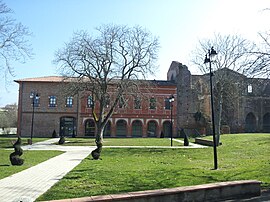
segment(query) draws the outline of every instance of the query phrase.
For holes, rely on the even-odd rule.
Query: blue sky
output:
[[[195,49],[196,45],[200,39],[211,38],[214,33],[235,34],[239,34],[252,40],[256,40],[258,31],[266,31],[270,29],[270,11],[262,11],[266,8],[270,8],[270,4],[269,0],[160,0],[45,0],[41,1],[33,0],[3,0],[14,12],[13,16],[17,21],[22,23],[29,28],[33,35],[29,40],[32,45],[34,56],[23,64],[19,63],[13,63],[15,76],[9,78],[9,82],[5,84],[2,78],[0,84],[0,106],[17,102],[18,98],[18,85],[12,81],[16,79],[54,75],[58,75],[55,64],[52,63],[56,51],[64,46],[64,43],[69,41],[75,31],[86,30],[91,34],[95,28],[103,24],[120,24],[132,26],[139,25],[148,29],[151,33],[159,38],[161,47],[159,53],[159,58],[157,62],[159,69],[153,78],[158,79],[166,79],[166,74],[171,62],[174,60],[182,63],[188,65],[192,73],[199,73],[192,66],[189,61],[190,52]]]

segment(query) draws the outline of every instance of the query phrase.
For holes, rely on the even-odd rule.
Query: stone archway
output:
[[[270,113],[266,113],[263,117],[263,132],[265,132],[270,133]]]
[[[127,122],[124,120],[118,120],[116,124],[116,137],[126,137],[127,135]]]
[[[142,137],[143,135],[143,131],[142,122],[140,120],[136,120],[132,122],[132,137]]]
[[[247,114],[245,121],[245,132],[251,133],[256,131],[257,126],[256,119],[255,115],[251,112]]]
[[[149,121],[147,125],[147,133],[148,137],[156,137],[158,136],[157,131],[157,122],[155,121]]]

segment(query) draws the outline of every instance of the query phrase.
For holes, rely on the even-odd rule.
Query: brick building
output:
[[[54,130],[59,134],[63,134],[66,136],[73,136],[84,137],[82,136],[94,137],[96,128],[92,114],[89,97],[86,92],[82,92],[74,96],[67,96],[63,94],[63,87],[68,83],[63,81],[63,77],[53,76],[48,77],[34,78],[15,80],[19,85],[18,124],[18,135],[29,137],[33,128],[33,137],[51,137]],[[170,137],[171,123],[171,106],[167,99],[172,95],[176,95],[176,86],[175,82],[167,81],[159,81],[153,80],[151,89],[144,93],[144,97],[139,104],[132,98],[128,99],[128,103],[124,106],[118,106],[109,121],[104,132],[104,136],[111,137],[159,137],[162,133],[166,136]],[[38,94],[37,99],[29,97],[33,91]],[[172,110],[172,118],[175,119],[176,115],[176,110]],[[173,128],[174,135],[178,132],[174,123]],[[33,114],[35,120],[32,122]]]
[[[186,66],[173,60],[167,74],[167,81],[159,81],[157,80],[149,81],[153,84],[150,90],[144,92],[144,99],[138,104],[134,98],[130,97],[126,106],[118,106],[107,124],[104,134],[105,137],[160,137],[161,133],[168,137],[170,136],[171,118],[171,108],[168,98],[173,94],[175,98],[172,111],[173,125],[173,135],[178,136],[180,129],[185,128],[187,133],[204,133],[208,134],[212,132],[209,81],[209,74],[199,75],[192,75]],[[23,79],[15,81],[19,84],[18,125],[18,134],[22,136],[29,136],[31,132],[32,116],[34,113],[34,119],[33,130],[34,136],[45,137],[50,137],[54,130],[59,134],[63,134],[67,136],[90,137],[94,137],[96,129],[92,112],[90,101],[87,92],[82,92],[74,96],[67,96],[62,93],[62,87],[66,85],[62,77],[52,76],[54,77],[47,77]],[[224,76],[229,76],[231,82],[234,87],[235,98],[225,102],[229,107],[223,107],[225,112],[222,117],[222,129],[226,129],[225,133],[229,132],[233,133],[246,132],[270,132],[270,79],[250,78],[226,68],[216,72],[214,77],[219,75]],[[39,99],[35,101],[34,106],[29,96],[34,91],[39,93]]]

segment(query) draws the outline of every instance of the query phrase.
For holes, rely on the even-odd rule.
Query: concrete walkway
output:
[[[85,158],[86,158],[95,147],[84,147],[86,146],[74,147],[54,145],[51,144],[59,140],[57,139],[49,139],[51,140],[22,147],[25,150],[56,150],[65,151],[65,153],[50,159],[37,165],[25,170],[8,177],[0,180],[0,201],[7,202],[32,202],[41,195],[62,178]]]
[[[0,201],[7,202],[30,202],[35,201],[38,197],[44,193],[49,189],[57,182],[61,179],[70,171],[79,164],[82,160],[88,156],[95,147],[77,146],[64,146],[53,144],[59,140],[58,138],[54,138],[43,142],[39,142],[32,145],[22,146],[23,150],[55,150],[62,151],[66,152],[37,165],[15,174],[6,178],[0,180]],[[136,147],[139,148],[204,148],[205,146],[190,143],[188,147],[155,146]],[[184,142],[180,140],[174,139],[172,140],[179,142]],[[124,146],[115,146],[118,147],[126,147]],[[107,147],[113,147],[112,145]],[[132,146],[126,146],[130,148]]]

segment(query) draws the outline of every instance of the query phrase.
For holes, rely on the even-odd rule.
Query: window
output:
[[[137,96],[134,100],[134,109],[141,109],[141,99],[138,97]]]
[[[49,96],[49,107],[56,107],[56,96]]]
[[[156,109],[156,98],[152,98],[154,97],[150,98],[150,104],[149,108],[152,109]]]
[[[117,107],[121,108],[124,108],[125,106],[125,101],[123,97],[120,97],[119,102],[119,106]]]
[[[252,85],[250,83],[247,88],[248,93],[252,93],[253,89],[252,91]]]
[[[93,98],[92,96],[88,96],[87,99],[87,107],[92,108],[93,108],[94,105]]]
[[[71,97],[67,97],[66,102],[66,107],[72,107],[73,105],[73,98]]]
[[[171,109],[171,105],[170,100],[171,99],[167,98],[165,100],[165,108],[166,110],[170,110]]]

